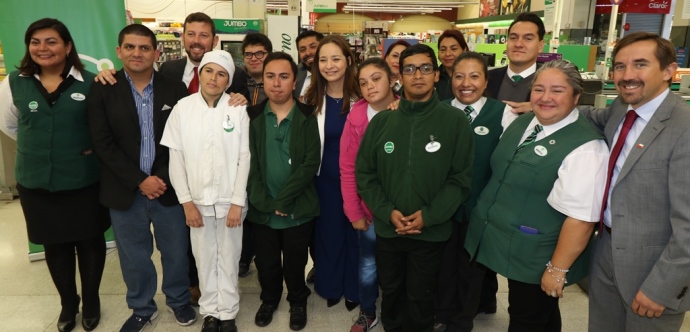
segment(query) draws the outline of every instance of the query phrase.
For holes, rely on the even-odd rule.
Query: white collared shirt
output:
[[[606,177],[608,158],[608,149],[605,140],[594,140],[583,144],[572,151],[566,156],[558,170],[558,177],[547,199],[552,208],[572,218],[589,222],[599,222]],[[578,110],[574,109],[566,118],[552,125],[543,125],[543,129],[537,136],[537,141],[524,148],[531,150],[538,146],[544,147],[547,154],[553,144],[545,138],[577,120],[579,116]],[[521,142],[532,133],[535,125],[539,123],[536,117],[531,120],[522,137]]]
[[[609,197],[604,215],[604,222],[608,227],[613,227],[612,223],[610,207],[611,193],[615,185],[618,175],[624,164],[627,157],[641,134],[660,105],[671,91],[667,89],[661,94],[635,110],[639,117],[636,119],[627,136],[624,144],[613,170],[609,192]],[[625,117],[619,124],[610,147],[613,148],[618,139]],[[633,109],[631,105],[628,105],[628,111]]]
[[[311,83],[311,71],[309,70],[307,70],[305,80],[300,93],[300,97],[305,95],[305,94]]]
[[[505,109],[504,107],[501,123],[503,130],[504,130],[519,116],[511,111],[512,108],[506,104]],[[487,99],[486,97],[480,97],[476,102],[469,106],[473,107],[473,112],[469,113],[473,121],[478,116],[485,104]],[[469,105],[465,105],[455,98],[451,101],[451,105],[463,111]]]
[[[185,68],[183,74],[183,80],[184,84],[188,87],[193,78],[194,74],[193,69],[194,71],[194,67],[197,67],[197,65],[193,64],[189,58],[188,56],[186,59],[186,63]]]
[[[535,63],[530,66],[530,67],[519,73],[513,72],[508,65],[507,74],[511,79],[512,81],[512,77],[516,75],[520,75],[523,79],[535,73],[537,68],[536,61]]]
[[[0,84],[0,130],[11,138],[15,140],[17,139],[19,112],[14,104],[9,77],[6,77]],[[73,76],[77,81],[84,82],[81,72],[74,68],[73,66],[68,73],[66,77]],[[40,81],[40,77],[38,74],[34,74],[35,78]],[[27,77],[27,75],[19,74],[20,77]]]

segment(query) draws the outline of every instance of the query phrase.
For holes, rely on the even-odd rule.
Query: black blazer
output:
[[[149,176],[139,168],[141,135],[137,109],[130,85],[122,69],[115,74],[117,83],[113,85],[103,85],[97,82],[93,83],[87,98],[87,116],[95,151],[102,163],[100,202],[110,208],[125,210],[130,208],[136,195],[141,195],[137,186]],[[169,155],[168,148],[160,144],[166,122],[173,108],[180,99],[188,95],[187,89],[182,82],[154,72],[153,82],[154,100],[153,111],[154,133],[156,154],[150,174],[160,177],[168,186],[164,194],[158,198],[161,204],[168,206],[179,204],[169,177]]]
[[[184,75],[184,71],[187,61],[186,57],[181,59],[166,61],[159,68],[158,72],[169,77],[182,81]],[[241,68],[235,65],[235,71],[231,85],[226,92],[229,93],[241,93],[249,102],[250,96],[246,81],[246,72]]]

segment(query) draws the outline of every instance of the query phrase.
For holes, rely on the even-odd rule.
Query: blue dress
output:
[[[314,290],[322,297],[328,299],[339,299],[344,295],[347,300],[359,303],[358,288],[358,259],[357,234],[344,214],[340,178],[339,160],[340,150],[340,139],[348,114],[341,114],[343,99],[337,100],[327,95],[326,100],[323,151],[320,173],[316,178],[316,187],[319,198],[321,215],[316,219],[315,228],[315,265],[316,269]]]

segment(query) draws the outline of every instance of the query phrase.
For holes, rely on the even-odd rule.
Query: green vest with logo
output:
[[[474,133],[475,149],[475,156],[473,169],[472,188],[471,195],[460,208],[454,217],[454,221],[463,222],[463,215],[469,215],[476,204],[479,195],[488,182],[491,175],[490,162],[490,158],[494,150],[500,139],[503,129],[501,123],[505,104],[493,98],[487,98],[486,102],[480,111],[478,116],[472,121],[471,126]]]
[[[465,246],[469,253],[481,263],[498,273],[510,279],[532,284],[540,284],[545,265],[551,258],[555,249],[562,226],[567,216],[554,209],[546,201],[558,176],[558,170],[566,156],[580,146],[590,141],[603,138],[581,116],[574,122],[543,139],[536,141],[515,153],[519,142],[535,114],[530,113],[519,117],[504,133],[491,158],[492,177],[482,192],[472,214]],[[570,268],[567,278],[569,284],[574,284],[589,273],[589,245]],[[519,226],[527,226],[537,230],[539,234],[532,234],[521,231]]]
[[[48,190],[52,192],[82,188],[98,182],[100,175],[99,161],[92,149],[92,142],[88,127],[86,98],[95,75],[86,71],[82,72],[83,82],[76,80],[58,99],[52,106],[38,90],[33,77],[19,76],[19,72],[15,71],[9,75],[13,101],[18,110],[17,154],[15,168],[15,175],[18,183],[27,188]]]

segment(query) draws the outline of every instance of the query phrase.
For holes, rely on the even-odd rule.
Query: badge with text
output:
[[[440,149],[441,145],[440,143],[435,141],[435,137],[436,138],[434,135],[430,135],[430,142],[425,146],[425,150],[430,153],[432,153],[437,151]]]
[[[391,153],[394,151],[394,143],[389,141],[384,144],[384,150],[385,152],[390,154]]]
[[[548,153],[547,149],[543,146],[542,145],[538,145],[534,147],[534,151],[538,156],[542,156],[542,157],[547,155]]]
[[[489,134],[489,130],[487,127],[483,126],[477,126],[474,130],[475,134],[483,136]]]
[[[35,101],[31,101],[28,105],[30,112],[37,112],[38,104],[39,103]]]
[[[74,93],[70,95],[73,100],[80,101],[84,101],[86,96],[80,93]]]
[[[230,120],[229,115],[226,115],[226,119],[222,124],[223,129],[227,132],[232,132],[234,129],[234,123]]]

